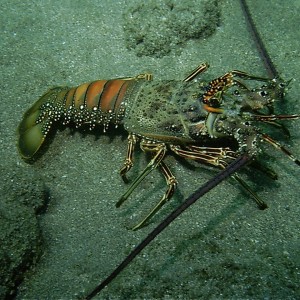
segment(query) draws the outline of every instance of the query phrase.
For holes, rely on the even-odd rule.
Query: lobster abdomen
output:
[[[51,89],[46,93],[25,113],[21,122],[18,128],[18,148],[23,159],[31,159],[39,150],[52,126],[53,122],[60,121],[65,125],[71,122],[78,127],[87,123],[92,130],[98,124],[104,125],[104,132],[110,123],[117,125],[121,123],[123,119],[125,111],[125,106],[124,99],[127,89],[136,81],[132,79],[115,79],[113,80],[100,80],[80,85],[80,86],[71,88],[67,87],[56,87]]]

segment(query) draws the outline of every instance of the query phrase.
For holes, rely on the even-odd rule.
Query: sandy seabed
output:
[[[173,157],[166,158],[179,182],[175,197],[153,219],[150,225],[136,232],[129,231],[125,227],[139,220],[165,190],[164,178],[155,172],[149,177],[121,208],[116,209],[115,204],[126,188],[118,174],[126,154],[126,133],[118,132],[104,135],[59,128],[44,154],[31,166],[20,159],[16,145],[16,130],[24,112],[50,87],[61,85],[75,85],[93,80],[133,76],[145,72],[154,73],[154,80],[167,79],[181,80],[201,62],[208,61],[211,67],[205,75],[207,81],[235,68],[263,76],[265,71],[247,29],[238,1],[221,1],[220,23],[215,33],[204,39],[188,40],[182,45],[176,44],[170,52],[159,58],[152,56],[137,56],[135,51],[126,49],[123,13],[139,1],[13,1],[1,2],[1,104],[0,150],[2,178],[6,178],[1,198],[1,230],[8,227],[9,235],[3,231],[1,237],[14,247],[22,250],[20,231],[26,228],[21,214],[10,214],[19,227],[6,222],[5,213],[8,190],[22,198],[19,185],[28,180],[20,189],[32,190],[28,183],[40,185],[39,179],[44,182],[48,201],[46,211],[39,212],[37,203],[30,218],[38,220],[25,225],[39,235],[28,256],[41,251],[41,258],[27,273],[17,292],[17,299],[80,299],[94,288],[96,284],[107,276],[114,268],[151,229],[192,192],[216,173],[200,166],[192,168]],[[258,210],[255,204],[237,185],[234,180],[227,180],[197,202],[167,229],[113,282],[99,295],[100,299],[299,299],[300,266],[299,215],[299,168],[281,153],[269,148],[266,160],[280,176],[275,183],[267,178],[244,171],[243,175],[270,207],[263,211]],[[299,114],[300,35],[299,28],[300,5],[298,0],[286,1],[257,1],[249,3],[255,21],[272,59],[283,78],[293,79],[282,111]],[[282,141],[300,158],[299,120],[288,124],[292,139]],[[140,152],[130,178],[141,171],[147,160]],[[12,251],[19,257],[11,257],[5,252],[2,261],[20,261],[24,255],[19,251]],[[16,267],[12,272],[23,273]],[[7,275],[3,269],[2,278]]]

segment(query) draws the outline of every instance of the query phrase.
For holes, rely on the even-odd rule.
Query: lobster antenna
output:
[[[153,229],[144,240],[133,249],[130,253],[109,276],[105,279],[98,285],[94,289],[90,294],[85,297],[84,300],[88,300],[94,297],[115,278],[121,271],[127,267],[135,257],[173,221],[189,207],[204,195],[219,184],[224,180],[232,175],[251,160],[251,157],[245,154],[245,155],[239,157],[235,160],[219,173],[214,177],[208,181],[187,198],[184,202],[164,219],[158,226]]]
[[[240,0],[241,7],[245,17],[247,26],[250,33],[254,41],[260,57],[270,78],[279,78],[279,75],[273,62],[270,57],[268,52],[266,48],[258,31],[254,22],[248,6],[246,2],[246,0]]]

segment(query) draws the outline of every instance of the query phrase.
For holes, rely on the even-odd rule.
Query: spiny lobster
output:
[[[152,170],[159,168],[166,179],[167,189],[157,204],[140,223],[132,228],[140,229],[173,195],[177,182],[174,176],[164,161],[166,153],[170,151],[184,158],[225,169],[228,164],[241,155],[246,153],[254,159],[256,167],[264,170],[271,177],[276,178],[275,172],[262,166],[256,159],[262,149],[262,143],[266,142],[285,153],[291,160],[300,165],[299,160],[289,151],[259,128],[261,123],[285,129],[277,120],[291,120],[299,118],[299,114],[279,115],[274,113],[274,104],[283,98],[288,83],[276,78],[272,79],[255,76],[236,70],[230,72],[207,83],[196,80],[197,76],[207,70],[209,64],[203,63],[196,68],[182,81],[152,81],[152,74],[142,74],[132,77],[109,80],[99,80],[83,84],[77,87],[56,87],[51,89],[38,100],[25,114],[18,128],[19,137],[18,146],[21,156],[26,160],[33,158],[44,142],[48,133],[56,122],[64,124],[74,123],[76,127],[86,125],[91,129],[101,124],[106,132],[110,126],[121,126],[129,133],[127,157],[120,171],[123,180],[127,182],[126,175],[133,165],[134,146],[138,143],[143,151],[151,154],[152,158],[144,170],[132,183],[128,190],[116,204],[117,208],[129,197],[132,192]],[[261,209],[267,205],[258,197],[237,174],[232,175],[254,198]]]

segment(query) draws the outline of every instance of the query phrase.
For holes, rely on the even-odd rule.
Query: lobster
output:
[[[262,151],[264,142],[280,150],[300,167],[300,162],[291,152],[261,129],[259,124],[265,124],[287,130],[278,120],[292,120],[300,118],[299,114],[282,115],[274,113],[274,103],[282,99],[289,83],[278,78],[271,79],[252,75],[242,71],[234,70],[206,83],[198,80],[198,76],[207,70],[209,66],[206,62],[196,68],[182,81],[152,81],[152,74],[147,74],[110,80],[99,80],[83,84],[77,87],[56,87],[49,90],[30,108],[26,111],[18,128],[18,147],[21,157],[26,160],[30,160],[36,156],[54,124],[60,122],[65,125],[72,123],[77,127],[87,125],[90,130],[101,124],[105,133],[110,126],[122,126],[128,133],[128,142],[127,155],[120,173],[123,180],[128,183],[127,172],[133,167],[133,153],[137,143],[143,151],[151,154],[151,160],[139,176],[134,179],[129,188],[115,205],[119,207],[147,175],[158,167],[167,182],[167,189],[155,207],[136,225],[131,229],[135,230],[144,226],[152,217],[173,195],[178,181],[164,161],[167,152],[172,152],[181,157],[224,169],[235,159],[245,153],[252,158],[251,165],[261,170],[274,179],[278,176],[273,170],[262,165],[257,158]],[[252,196],[260,208],[264,209],[266,205],[252,189],[237,174],[232,175]]]

